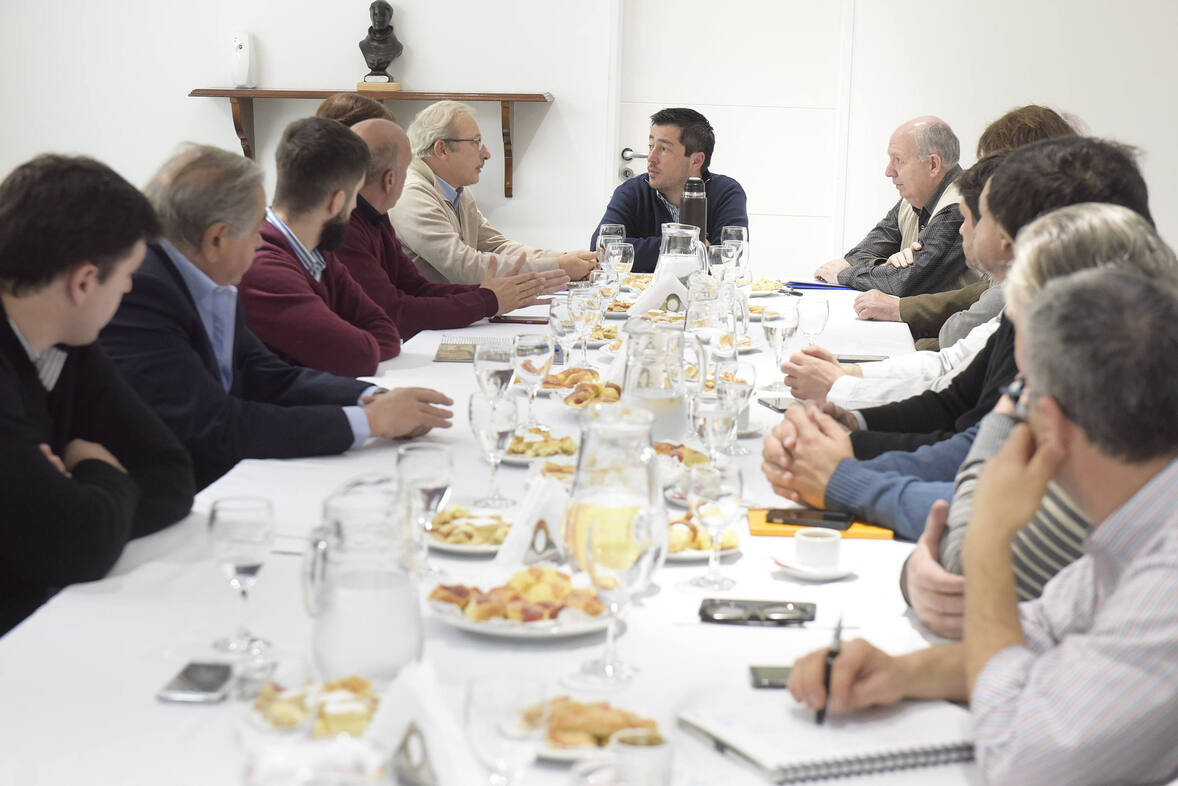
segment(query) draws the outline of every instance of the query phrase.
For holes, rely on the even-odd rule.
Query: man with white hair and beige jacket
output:
[[[534,248],[509,239],[486,221],[467,186],[477,183],[484,163],[490,156],[470,107],[455,101],[440,101],[420,112],[407,130],[413,155],[401,198],[389,212],[392,223],[405,251],[427,280],[476,285],[484,279],[492,259],[499,258],[500,268],[517,260],[521,254],[527,255],[522,272],[562,269],[574,280],[584,279],[596,264],[595,254],[586,250],[563,252]]]

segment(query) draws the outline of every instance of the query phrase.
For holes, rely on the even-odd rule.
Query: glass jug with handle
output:
[[[706,365],[702,346],[695,337],[685,333],[681,328],[668,325],[655,325],[640,319],[632,319],[627,323],[626,362],[622,395],[622,404],[647,410],[653,415],[652,438],[656,440],[682,441],[687,429],[686,397],[702,378]]]
[[[385,481],[349,484],[328,498],[323,505],[323,524],[312,532],[304,568],[303,586],[305,603],[313,619],[312,645],[317,668],[324,679],[336,679],[356,673],[380,685],[389,683],[409,661],[420,659],[422,648],[422,620],[416,585],[412,575],[413,543],[398,512],[396,482],[385,475]]]
[[[661,227],[662,234],[659,255],[654,274],[656,278],[663,275],[675,275],[685,287],[689,286],[689,279],[692,273],[699,271],[707,273],[706,246],[699,240],[699,228],[691,225],[672,223],[663,223]]]

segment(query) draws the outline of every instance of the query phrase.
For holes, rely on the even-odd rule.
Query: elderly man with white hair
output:
[[[595,254],[586,250],[563,252],[534,248],[509,239],[486,221],[468,187],[478,182],[484,162],[490,157],[471,108],[463,103],[442,100],[421,111],[407,130],[414,159],[410,165],[401,198],[389,212],[393,227],[405,250],[424,277],[435,282],[462,284],[481,284],[493,260],[498,260],[500,270],[515,264],[521,255],[526,256],[521,272],[561,269],[573,280],[585,279],[596,263]]]
[[[959,229],[963,221],[958,205],[960,197],[954,182],[961,170],[958,165],[959,143],[951,128],[940,118],[925,116],[905,122],[891,136],[888,147],[889,162],[884,174],[891,179],[901,198],[863,240],[842,258],[826,262],[814,272],[818,280],[866,291],[876,289],[891,295],[906,296],[956,289],[978,281],[980,277],[966,265]],[[909,262],[902,252],[914,243],[920,244]]]

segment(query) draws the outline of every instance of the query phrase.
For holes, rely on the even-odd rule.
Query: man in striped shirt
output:
[[[1178,774],[1178,583],[1178,419],[1174,419],[1170,389],[1178,371],[1178,280],[1098,268],[1051,281],[1032,302],[1016,283],[1007,293],[1008,311],[1017,322],[1016,351],[1027,382],[1016,413],[1022,421],[979,479],[965,547],[966,601],[964,641],[894,657],[859,639],[844,646],[834,663],[830,684],[830,710],[834,713],[911,698],[969,699],[974,719],[975,746],[983,774],[994,783],[1066,783],[1158,782]],[[1058,482],[1094,524],[1082,557],[1050,581],[1039,599],[1018,605],[1010,543],[1038,507],[1051,480]],[[800,658],[788,686],[796,699],[816,708],[825,705],[824,650]]]

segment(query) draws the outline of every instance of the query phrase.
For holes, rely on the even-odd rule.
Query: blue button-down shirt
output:
[[[296,256],[316,282],[321,281],[322,274],[326,267],[326,262],[322,255],[317,249],[307,250],[295,234],[274,212],[268,205],[266,213],[267,220],[282,233],[291,246]]]
[[[228,391],[232,384],[232,367],[237,299],[237,287],[230,285],[224,286],[218,285],[168,241],[163,239],[161,245],[177,268],[195,303],[207,336],[212,345],[224,389]],[[371,386],[363,391],[355,406],[342,407],[354,436],[352,447],[362,445],[371,435],[369,424],[361,404],[364,397],[380,389],[376,386]]]
[[[235,336],[235,325],[237,302],[237,287],[230,285],[219,285],[190,261],[169,240],[162,240],[161,245],[179,272],[195,303],[197,311],[213,349],[223,388],[228,391],[232,385],[233,373],[232,359]]]
[[[454,188],[442,178],[435,174],[435,179],[439,188],[445,197],[450,203],[457,213],[457,203],[465,187]]]

